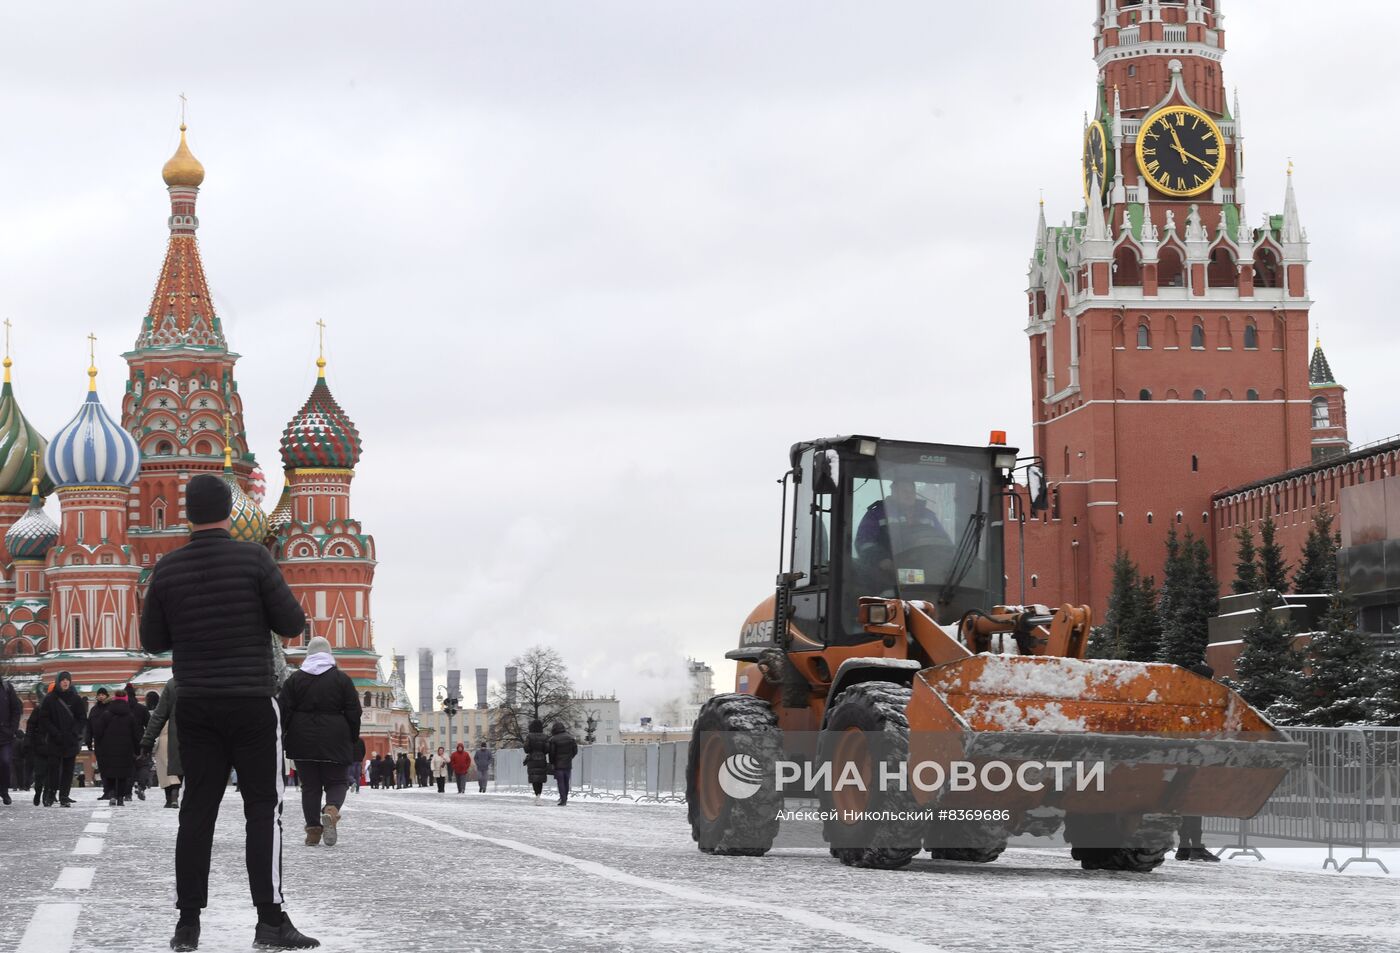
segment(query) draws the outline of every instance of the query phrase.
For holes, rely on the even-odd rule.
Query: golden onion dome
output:
[[[205,170],[203,166],[190,150],[186,141],[186,126],[183,122],[180,127],[180,143],[175,153],[165,164],[162,171],[164,182],[170,187],[199,187],[204,180]]]

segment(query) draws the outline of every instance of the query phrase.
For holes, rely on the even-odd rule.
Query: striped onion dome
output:
[[[59,527],[44,511],[43,499],[37,492],[32,494],[28,509],[10,528],[5,535],[5,545],[12,559],[43,559],[58,539]]]
[[[269,526],[269,537],[277,534],[292,523],[292,511],[289,487],[284,484],[280,497],[268,520]]]
[[[240,488],[236,476],[230,471],[226,471],[225,478],[231,489],[232,503],[230,514],[230,534],[235,540],[263,543],[268,535],[268,518],[258,505]]]
[[[11,358],[5,357],[4,362],[4,381],[0,391],[0,495],[19,496],[29,493],[32,464],[32,453],[37,452],[43,455],[48,442],[27,419],[20,409],[14,395],[10,377]],[[45,495],[52,491],[53,486],[42,466],[40,492]]]
[[[248,494],[255,504],[261,506],[266,494],[266,477],[260,465],[255,465],[248,478]]]
[[[57,432],[44,455],[44,465],[57,487],[76,486],[130,486],[139,474],[140,452],[136,441],[108,414],[98,398],[95,381],[97,369],[89,367],[90,388],[86,399],[75,416]]]
[[[332,468],[353,469],[360,457],[362,446],[357,429],[332,396],[324,376],[324,359],[319,359],[321,370],[310,396],[300,411],[288,424],[281,439],[281,455],[286,468]]]

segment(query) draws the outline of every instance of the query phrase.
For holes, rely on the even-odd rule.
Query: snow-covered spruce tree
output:
[[[1103,625],[1096,628],[1090,642],[1089,653],[1093,658],[1121,659],[1124,629],[1131,628],[1138,613],[1137,605],[1139,601],[1139,571],[1126,552],[1120,550],[1115,557],[1112,569],[1112,582]]]
[[[1348,725],[1374,723],[1380,685],[1378,678],[1379,654],[1368,635],[1358,630],[1354,623],[1354,615],[1341,593],[1334,592],[1324,622],[1324,630],[1313,634],[1307,650],[1308,666],[1300,677],[1297,695],[1298,723],[1322,727],[1340,727]]]
[[[1326,593],[1334,591],[1338,585],[1337,551],[1340,544],[1340,534],[1333,531],[1334,515],[1324,508],[1315,515],[1303,551],[1302,559],[1294,578],[1294,593]]]
[[[1187,587],[1185,582],[1187,571],[1182,544],[1174,526],[1169,528],[1165,544],[1166,554],[1162,589],[1157,607],[1158,618],[1165,622],[1175,617],[1178,604]]]
[[[1374,724],[1385,726],[1400,726],[1400,651],[1392,650],[1382,654],[1377,665],[1377,688],[1373,700],[1373,712]]]
[[[1283,548],[1276,540],[1276,526],[1270,514],[1261,522],[1260,533],[1261,541],[1258,549],[1260,568],[1259,584],[1261,589],[1271,589],[1279,593],[1288,592],[1288,565],[1284,558]]]
[[[1204,538],[1197,538],[1188,530],[1180,546],[1176,580],[1168,582],[1178,588],[1172,602],[1172,614],[1161,618],[1162,636],[1158,660],[1187,667],[1203,662],[1208,641],[1208,623],[1218,609],[1218,588],[1210,560],[1209,548]]]
[[[1149,576],[1141,576],[1138,583],[1137,616],[1122,645],[1124,659],[1145,662],[1154,661],[1160,652],[1162,637],[1162,626],[1158,607],[1155,580]]]
[[[1268,710],[1280,700],[1292,704],[1297,696],[1300,665],[1298,655],[1292,648],[1292,637],[1273,610],[1282,602],[1276,590],[1265,590],[1261,592],[1255,621],[1243,631],[1243,650],[1236,664],[1236,686],[1244,699],[1259,710]]]
[[[1259,590],[1259,570],[1256,550],[1251,529],[1247,526],[1241,526],[1235,537],[1238,545],[1234,579],[1231,585],[1232,592],[1236,594],[1251,593]]]

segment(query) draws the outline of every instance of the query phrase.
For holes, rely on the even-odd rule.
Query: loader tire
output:
[[[689,748],[686,774],[688,814],[693,838],[702,852],[730,856],[761,856],[769,851],[779,828],[778,815],[784,800],[776,785],[775,762],[783,757],[781,729],[768,701],[744,694],[721,694],[706,701],[697,718]]]
[[[922,850],[922,823],[912,818],[920,809],[910,790],[879,790],[877,764],[905,764],[908,758],[909,730],[906,710],[911,693],[909,686],[873,680],[850,687],[834,701],[818,746],[817,765],[830,765],[832,784],[841,778],[848,763],[855,763],[866,790],[854,790],[852,785],[819,792],[825,812],[865,811],[909,814],[910,820],[844,821],[838,816],[825,818],[822,829],[832,854],[845,865],[877,869],[895,869],[905,866]]]
[[[976,863],[990,863],[997,860],[1005,848],[1004,841],[1001,846],[980,848],[930,848],[929,852],[932,859]]]
[[[1175,841],[1177,819],[1169,815],[1126,816],[1120,815],[1101,815],[1094,817],[1072,816],[1066,819],[1066,838],[1072,844],[1071,855],[1086,870],[1098,870],[1148,873],[1163,863],[1166,854]]]

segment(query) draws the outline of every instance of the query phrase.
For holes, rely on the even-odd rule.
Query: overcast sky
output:
[[[1023,287],[1040,189],[1052,223],[1076,211],[1082,113],[1093,102],[1092,2],[634,2],[336,3],[249,7],[239,4],[5,4],[0,13],[0,315],[14,321],[15,384],[24,412],[47,435],[64,424],[85,394],[86,334],[98,334],[101,396],[114,413],[165,245],[168,204],[159,169],[177,144],[178,92],[189,94],[190,146],[208,169],[199,202],[203,260],[237,367],[253,447],[278,491],[277,437],[314,382],[315,320],[328,322],[329,383],[365,438],[352,507],[380,547],[373,603],[380,652],[457,646],[461,667],[493,669],[536,641],[561,648],[580,688],[622,694],[626,714],[645,714],[672,691],[687,653],[712,662],[725,689],[740,622],[771,587],[776,561],[779,476],[792,441],[842,432],[981,444],[995,427],[1030,445]],[[1239,88],[1250,159],[1249,220],[1279,210],[1290,155],[1313,257],[1314,322],[1348,395],[1351,436],[1358,443],[1400,431],[1393,407],[1395,178],[1397,81],[1390,42],[1400,25],[1394,4],[1227,0],[1226,83]]]

